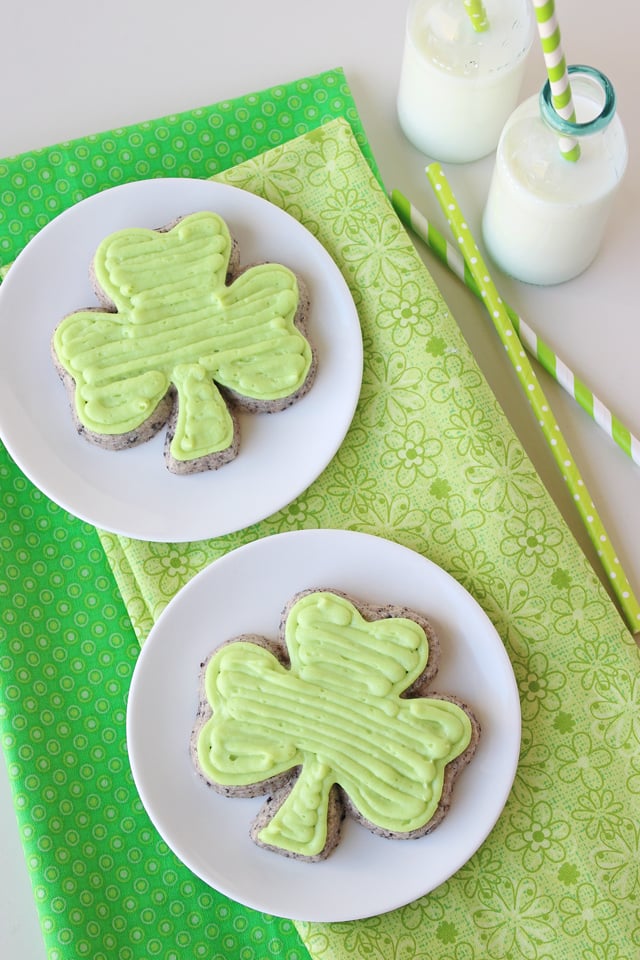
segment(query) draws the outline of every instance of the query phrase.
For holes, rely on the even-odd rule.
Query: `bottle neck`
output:
[[[568,67],[569,80],[573,96],[580,95],[581,101],[585,100],[592,105],[593,115],[581,121],[564,119],[557,111],[553,103],[553,96],[550,81],[546,82],[539,95],[539,104],[541,116],[547,125],[557,133],[565,137],[574,138],[589,136],[604,130],[615,116],[616,108],[616,95],[612,82],[600,71],[587,65],[572,65]]]

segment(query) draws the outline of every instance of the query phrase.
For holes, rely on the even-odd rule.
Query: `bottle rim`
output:
[[[597,69],[586,65],[577,64],[568,66],[568,75],[580,74],[590,77],[600,86],[604,97],[603,105],[599,113],[593,118],[585,122],[570,121],[560,116],[553,103],[553,95],[551,89],[551,84],[548,79],[539,94],[539,103],[542,116],[545,120],[557,133],[570,137],[578,137],[593,134],[605,128],[612,121],[616,108],[616,95],[613,85],[606,75]]]

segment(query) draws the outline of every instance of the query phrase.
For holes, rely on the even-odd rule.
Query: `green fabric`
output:
[[[222,138],[212,143],[197,171],[264,196],[292,213],[319,238],[342,270],[358,307],[366,350],[361,400],[347,437],[332,463],[298,500],[261,523],[228,537],[181,545],[145,543],[96,531],[63,513],[32,488],[5,455],[2,464],[3,547],[8,558],[2,574],[2,737],[16,791],[16,805],[50,957],[229,956],[303,956],[292,925],[246,911],[198,883],[179,865],[150,827],[131,782],[123,739],[124,701],[138,641],[142,644],[159,613],[181,586],[213,559],[255,538],[294,528],[335,527],[367,531],[398,541],[439,563],[473,594],[495,623],[513,663],[521,695],[524,740],[516,782],[503,814],[485,844],[455,876],[421,900],[385,916],[347,924],[295,924],[313,960],[434,958],[438,959],[631,960],[640,946],[640,735],[638,649],[533,469],[438,292],[382,191],[343,75],[333,72],[199,113],[190,137],[171,136],[172,168],[130,169],[130,177],[184,172],[193,143],[223,115],[222,130],[236,131],[236,147],[219,157]],[[242,149],[242,138],[258,118],[289,110],[300,111],[284,127],[298,136],[273,147],[255,138]],[[113,156],[94,140],[81,168],[109,167]],[[0,230],[10,258],[19,221],[14,214]],[[45,151],[28,171],[31,184],[49,155]],[[140,134],[155,144],[162,122]],[[36,228],[35,213],[25,220],[25,237]],[[26,158],[6,164],[10,176]],[[108,570],[113,569],[126,612]],[[304,116],[319,101],[324,111]]]

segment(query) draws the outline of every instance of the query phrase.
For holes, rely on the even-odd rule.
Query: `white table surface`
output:
[[[106,6],[71,0],[5,1],[0,60],[0,157],[211,103],[340,66],[344,69],[387,188],[397,187],[440,223],[424,174],[425,158],[404,139],[396,119],[395,102],[403,44],[405,4],[398,0],[327,0],[313,5],[294,0],[222,4],[213,0],[113,0]],[[597,0],[556,0],[568,62],[595,65],[611,77],[618,94],[618,107],[629,141],[630,161],[599,258],[582,277],[560,286],[537,289],[492,273],[506,299],[638,437],[640,433],[640,317],[639,313],[640,193],[637,50],[640,10],[635,4],[611,4],[612,24],[603,21]],[[557,385],[541,371],[542,384],[636,594],[640,595],[640,470]],[[567,522],[598,571],[598,561],[483,307],[421,247],[423,256],[495,392]],[[43,960],[45,954],[15,821],[5,764],[0,760],[0,957]],[[470,165],[444,167],[476,239],[493,162],[491,157]],[[536,92],[547,77],[538,44],[530,55],[521,98]]]

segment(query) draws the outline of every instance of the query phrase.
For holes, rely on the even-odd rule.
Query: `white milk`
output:
[[[412,0],[407,17],[405,43],[397,105],[400,124],[407,138],[429,158],[446,162],[465,162],[481,158],[495,149],[504,123],[517,103],[526,60],[533,38],[533,23],[529,0],[486,0],[485,5],[490,26],[485,32],[475,32],[462,0]]]
[[[576,276],[587,268],[598,252],[614,196],[626,166],[627,156],[626,140],[620,119],[615,114],[607,127],[592,135],[579,137],[581,156],[575,163],[562,158],[558,143],[558,134],[547,126],[541,117],[537,95],[528,100],[517,109],[507,123],[497,149],[495,166],[483,218],[483,237],[489,255],[503,271],[524,282],[548,285],[562,282]],[[593,91],[583,90],[578,76],[570,79],[578,122],[591,121],[601,108],[593,99]]]

